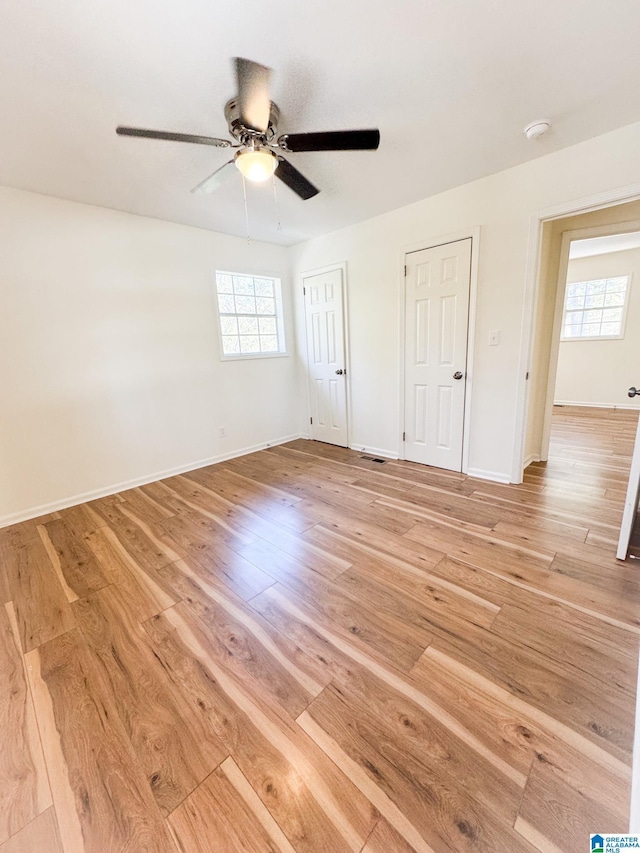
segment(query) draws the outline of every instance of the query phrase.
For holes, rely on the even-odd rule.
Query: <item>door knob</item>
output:
[[[459,380],[463,378],[463,374],[461,371],[457,371],[453,374],[453,378],[456,380]]]
[[[632,386],[628,390],[628,396],[631,398],[636,397],[634,396],[640,395],[640,390],[639,390]]]
[[[338,369],[334,372],[338,375],[342,375],[347,372],[342,369]]]

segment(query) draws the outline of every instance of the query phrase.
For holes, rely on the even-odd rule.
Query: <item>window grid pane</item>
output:
[[[238,322],[239,334],[244,335],[248,334],[253,335],[258,334],[258,322],[257,317],[238,317]]]
[[[223,355],[230,356],[273,354],[281,351],[279,331],[280,313],[278,306],[279,296],[274,279],[216,272],[216,281]]]
[[[218,297],[219,310],[221,314],[235,314],[235,309],[234,296],[220,293],[219,292]]]
[[[242,276],[233,276],[233,288],[235,294],[255,296],[255,293],[253,279]]]
[[[572,283],[567,285],[567,297],[584,297],[586,293],[586,282],[581,282],[579,283]]]
[[[260,334],[265,335],[277,335],[277,322],[275,317],[260,316],[258,320]]]
[[[219,274],[217,281],[217,289],[218,293],[233,293],[232,277],[227,274]]]
[[[562,338],[573,340],[583,338],[616,337],[621,335],[624,316],[624,307],[627,296],[628,276],[594,280],[567,284],[566,288]]]
[[[223,347],[223,351],[225,355],[230,355],[238,353],[240,350],[239,344],[239,340],[237,336],[222,336]]]
[[[254,279],[255,292],[257,296],[272,297],[274,294],[273,281],[268,279]]]

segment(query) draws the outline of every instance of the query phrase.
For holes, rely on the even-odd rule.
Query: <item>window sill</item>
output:
[[[280,358],[284,358],[289,356],[289,354],[285,352],[279,353],[257,353],[253,354],[249,353],[243,353],[235,355],[221,355],[220,360],[224,362],[228,362],[248,360],[258,360]]]
[[[560,342],[587,342],[602,341],[623,340],[625,335],[617,335],[615,336],[586,336],[564,337],[560,337]]]

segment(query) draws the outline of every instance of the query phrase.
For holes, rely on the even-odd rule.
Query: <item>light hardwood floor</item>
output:
[[[356,452],[300,440],[0,530],[0,853],[143,853],[195,853],[477,851],[488,853],[585,853],[590,832],[627,831],[640,621],[640,578],[637,567],[613,558],[637,416],[632,412],[559,409],[554,418],[551,461],[529,467],[522,486],[503,486],[408,463],[366,461]]]

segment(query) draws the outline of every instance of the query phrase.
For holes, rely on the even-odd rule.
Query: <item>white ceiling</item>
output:
[[[572,241],[570,245],[570,251],[569,256],[571,260],[616,252],[636,249],[640,248],[640,231]]]
[[[249,187],[250,237],[288,245],[381,213],[640,119],[637,82],[640,77],[640,2],[616,0],[615,8],[601,0],[386,0],[259,0],[11,0],[3,5],[0,32],[0,184],[244,236],[246,228],[240,175],[211,196],[193,196],[189,190],[230,157],[228,151],[184,144],[116,137],[115,126],[121,124],[227,137],[222,106],[236,92],[230,56],[244,56],[274,68],[272,98],[282,109],[281,132],[380,127],[382,142],[378,152],[331,152],[290,155],[292,162],[323,192],[306,202],[277,182],[282,232],[277,231],[272,184]],[[532,144],[523,137],[522,128],[536,118],[551,118],[552,132]]]
[[[625,252],[631,249],[640,249],[640,231],[631,231],[626,234],[612,234],[607,237],[591,237],[587,240],[572,240],[569,249],[569,260],[574,261],[580,258],[589,258],[595,255],[608,255],[612,252]]]

